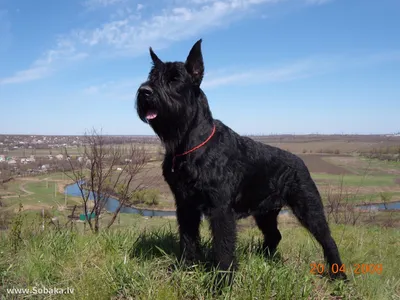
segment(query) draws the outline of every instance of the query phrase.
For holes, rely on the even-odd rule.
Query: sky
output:
[[[149,0],[71,0],[65,1],[43,0],[0,0],[0,134],[40,134],[79,135],[94,128],[106,134],[131,135],[154,135],[150,127],[138,118],[135,108],[135,94],[140,83],[145,81],[152,64],[148,50],[150,45],[162,61],[184,61],[194,43],[201,38],[206,73],[201,87],[207,96],[214,117],[241,134],[368,134],[400,132],[400,40],[398,31],[400,27],[400,1],[394,0]]]

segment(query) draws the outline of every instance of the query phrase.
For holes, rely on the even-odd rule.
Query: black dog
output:
[[[273,255],[282,237],[277,227],[277,217],[283,205],[288,205],[299,220],[314,236],[323,248],[325,257],[330,267],[334,264],[342,265],[337,246],[331,235],[330,230],[326,221],[320,195],[303,161],[295,155],[277,148],[257,142],[247,137],[240,136],[220,121],[213,119],[206,97],[200,87],[204,73],[200,39],[192,48],[185,62],[162,62],[150,47],[150,53],[153,65],[148,78],[138,89],[136,106],[139,117],[150,125],[163,143],[166,149],[163,165],[163,175],[175,197],[177,217],[179,225],[181,251],[185,261],[191,263],[198,259],[199,249],[199,225],[203,214],[209,219],[213,238],[213,252],[216,265],[222,270],[229,270],[231,266],[236,267],[234,254],[236,238],[236,220],[252,215],[264,236],[264,249],[266,255]],[[333,278],[346,278],[345,273],[330,273]]]

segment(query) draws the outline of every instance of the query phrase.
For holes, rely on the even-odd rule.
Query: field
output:
[[[7,190],[0,189],[3,206],[0,211],[7,214],[16,213],[8,231],[0,231],[0,295],[12,299],[16,298],[7,293],[7,289],[13,288],[46,287],[73,288],[75,293],[59,297],[69,299],[287,299],[400,299],[400,278],[398,270],[400,239],[400,211],[361,213],[355,224],[329,219],[333,234],[337,242],[350,280],[348,284],[329,282],[326,277],[310,273],[312,263],[323,265],[323,255],[320,247],[307,231],[303,229],[291,215],[279,216],[279,227],[283,236],[277,259],[268,262],[258,253],[261,235],[252,219],[240,220],[237,253],[240,264],[233,286],[218,296],[213,294],[210,284],[216,273],[205,269],[202,264],[189,272],[180,266],[177,256],[178,250],[176,220],[172,218],[145,218],[138,215],[121,214],[110,230],[103,230],[96,235],[85,229],[82,223],[67,223],[72,206],[80,203],[78,198],[63,195],[64,186],[72,181],[61,172],[33,177],[16,178],[7,184]],[[308,166],[326,205],[332,195],[344,195],[346,203],[355,204],[388,201],[400,201],[400,162],[390,162],[364,158],[355,152],[360,149],[368,150],[381,145],[392,145],[394,141],[367,137],[339,137],[326,140],[322,137],[264,137],[261,141],[287,149],[299,155]],[[151,161],[135,180],[146,183],[147,187],[158,189],[161,195],[160,204],[155,208],[174,209],[173,198],[161,175],[161,161]],[[210,245],[207,221],[202,222],[203,247],[208,258]],[[62,227],[57,230],[54,225],[43,219],[42,211],[46,211],[46,216],[56,216]],[[101,224],[106,224],[112,215],[105,213],[101,219]],[[159,149],[159,145],[148,145],[155,157]],[[56,297],[31,296],[34,299],[52,299]],[[23,212],[17,213],[20,202],[23,206]],[[372,266],[366,269],[357,268],[363,264]],[[171,265],[175,271],[169,272]]]
[[[327,194],[340,187],[342,193],[352,195],[351,201],[364,202],[370,201],[381,202],[380,193],[389,193],[390,201],[400,201],[400,162],[388,162],[364,158],[358,155],[355,151],[365,151],[389,146],[400,145],[400,138],[396,137],[376,136],[354,136],[348,135],[326,136],[313,135],[305,136],[287,136],[275,136],[253,137],[258,141],[286,149],[300,156],[308,167],[325,201]],[[9,198],[5,201],[17,208],[17,196],[23,204],[32,208],[36,207],[40,209],[44,207],[50,208],[55,206],[59,207],[65,200],[61,194],[54,196],[54,188],[49,188],[49,184],[58,184],[57,190],[61,193],[68,178],[60,173],[43,175],[32,178],[21,178],[9,184],[6,191],[0,190],[0,194]],[[146,167],[136,178],[136,183],[143,183],[149,188],[157,189],[160,193],[159,209],[174,209],[174,201],[168,186],[164,181],[161,174],[161,161],[152,161]],[[150,154],[155,157],[160,150],[160,144],[150,143],[152,144],[144,144]],[[36,155],[47,155],[50,149],[37,149]],[[72,148],[68,151],[72,154],[78,154],[82,149]],[[13,154],[21,154],[21,149],[16,149]],[[53,156],[59,150],[52,149]],[[47,189],[39,189],[45,185]],[[72,203],[78,199],[71,199]],[[37,183],[28,182],[33,180]]]

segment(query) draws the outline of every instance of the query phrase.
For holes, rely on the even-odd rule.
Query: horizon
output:
[[[268,134],[241,134],[242,136],[259,137],[264,137],[287,136],[294,136],[298,137],[303,136],[325,136],[329,137],[334,136],[377,136],[396,137],[400,137],[400,132],[393,133],[386,133],[364,134],[344,133],[322,134],[317,133],[299,134],[293,134],[289,133],[283,134],[276,134],[272,133]],[[34,137],[38,136],[42,136],[47,137],[45,136],[64,137],[83,137],[86,135],[84,134],[33,134],[5,133],[0,133],[0,136],[30,136]],[[125,134],[100,134],[101,136],[108,137],[106,136],[115,137],[145,137],[160,138],[155,134],[151,135],[151,134],[146,135],[140,134],[133,135]]]
[[[20,0],[0,0],[0,33],[2,40],[0,47],[0,102],[4,111],[0,120],[0,135],[82,136],[89,128],[102,129],[106,136],[156,136],[148,124],[141,122],[135,110],[135,95],[140,83],[145,81],[151,66],[149,47],[164,61],[184,61],[194,43],[202,37],[202,49],[205,65],[205,75],[202,88],[208,99],[213,116],[240,134],[256,136],[291,135],[394,135],[399,133],[398,112],[400,108],[400,86],[395,78],[400,78],[400,40],[395,38],[400,21],[397,16],[400,6],[397,0],[347,2],[339,0],[159,0],[146,4],[131,0],[76,0],[56,3],[50,0],[42,0],[40,6],[33,2]]]

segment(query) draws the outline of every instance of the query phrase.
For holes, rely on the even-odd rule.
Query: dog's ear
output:
[[[150,55],[153,62],[154,66],[157,66],[163,64],[163,63],[154,52],[150,46],[149,52],[150,50]]]
[[[204,74],[204,66],[202,54],[201,50],[201,46],[202,38],[195,43],[190,52],[185,63],[185,67],[188,72],[192,77],[193,81],[194,84],[199,85],[201,84]]]

